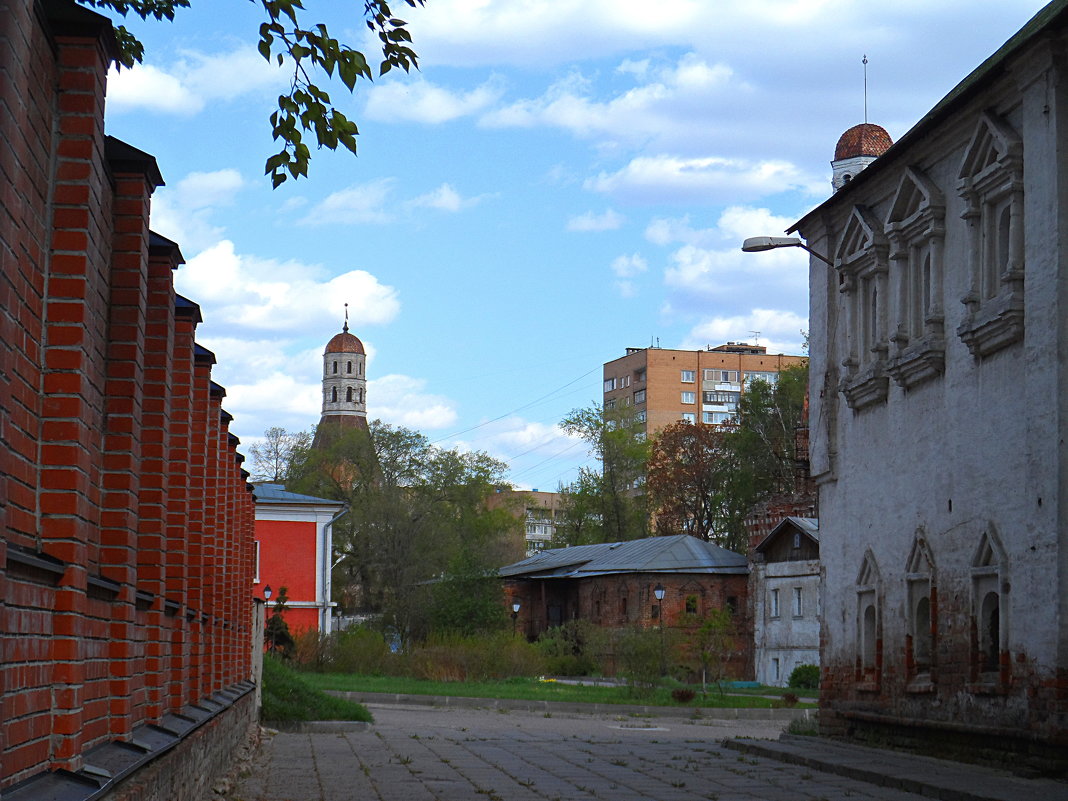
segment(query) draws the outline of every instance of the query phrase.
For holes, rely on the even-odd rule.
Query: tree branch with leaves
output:
[[[303,0],[249,0],[262,6],[265,18],[259,27],[258,51],[264,59],[292,69],[289,91],[279,96],[277,110],[269,116],[274,139],[281,142],[281,149],[266,159],[265,170],[275,188],[291,178],[307,177],[312,151],[305,139],[309,133],[317,148],[335,150],[341,147],[356,155],[358,128],[333,102],[330,95],[320,84],[321,77],[339,80],[351,95],[359,79],[373,80],[373,71],[364,54],[330,35],[327,26],[321,22],[305,22]],[[406,72],[418,67],[418,57],[411,45],[412,40],[405,20],[395,17],[386,0],[365,0],[363,12],[365,23],[378,40],[382,58],[378,66],[379,77],[398,67]],[[83,5],[100,10],[109,10],[122,17],[133,14],[144,20],[173,21],[177,9],[190,7],[190,0],[76,0]],[[123,25],[116,25],[115,30],[120,66],[129,67],[144,60],[144,45]],[[422,7],[426,0],[402,0],[411,8]]]

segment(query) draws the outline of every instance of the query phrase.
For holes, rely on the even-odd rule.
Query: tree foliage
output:
[[[569,486],[561,488],[563,497],[554,540],[554,545],[572,545],[622,541],[644,537],[648,532],[648,521],[642,488],[648,456],[648,445],[644,439],[643,428],[630,408],[604,410],[597,404],[571,411],[560,425],[567,434],[580,437],[587,442],[600,465],[599,469],[582,468],[576,481]]]
[[[252,467],[251,476],[254,481],[284,482],[289,465],[295,451],[310,446],[310,434],[306,432],[291,433],[280,427],[275,426],[266,429],[262,442],[251,445],[248,450],[252,458]]]
[[[317,148],[335,150],[340,146],[356,154],[357,125],[340,111],[320,84],[321,78],[337,79],[350,94],[359,79],[373,80],[373,72],[364,54],[331,36],[325,23],[305,20],[303,0],[249,0],[263,7],[264,19],[259,28],[258,52],[268,61],[292,68],[289,91],[279,96],[277,110],[269,116],[274,139],[281,142],[281,149],[266,160],[265,173],[270,174],[273,187],[306,175],[312,154],[304,136],[312,133]],[[366,25],[378,39],[382,57],[377,69],[380,76],[397,67],[407,72],[413,67],[418,68],[418,56],[412,48],[406,21],[394,16],[386,0],[364,0],[363,17]],[[143,19],[173,21],[177,9],[190,7],[190,0],[77,0],[83,5],[113,12],[125,18],[131,12]],[[143,60],[143,44],[122,24],[115,29],[120,49],[120,63],[128,68]],[[402,0],[410,7],[424,6],[426,0]]]
[[[745,518],[754,505],[765,498],[794,490],[797,460],[796,433],[803,420],[808,371],[807,365],[782,370],[775,385],[759,380],[753,381],[742,395],[734,422],[714,427],[677,423],[662,429],[654,443],[648,469],[648,486],[658,534],[690,533],[737,552],[745,552],[747,545]]]
[[[507,466],[483,453],[434,448],[421,433],[373,421],[368,430],[354,429],[317,448],[306,447],[294,453],[287,486],[292,490],[345,501],[350,511],[334,525],[335,558],[341,558],[335,573],[335,589],[345,609],[382,615],[384,623],[406,640],[420,638],[434,628],[449,628],[465,633],[506,624],[502,593],[495,568],[521,557],[520,521],[505,509],[491,509],[486,502],[502,483]]]

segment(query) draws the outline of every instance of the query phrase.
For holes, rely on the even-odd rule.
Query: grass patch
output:
[[[774,700],[751,695],[720,695],[712,691],[704,697],[698,692],[692,700],[682,703],[672,698],[673,687],[658,687],[639,697],[629,687],[576,685],[525,678],[515,678],[501,681],[461,682],[429,681],[402,677],[368,676],[348,674],[304,674],[303,678],[311,685],[321,690],[519,700],[568,702],[572,703],[631,704],[639,703],[652,706],[695,708],[771,708]],[[798,708],[811,708],[813,704],[800,703]]]
[[[265,655],[263,667],[263,681],[261,718],[266,721],[279,722],[322,720],[345,720],[371,722],[372,717],[368,710],[360,704],[328,695],[307,683],[308,674],[300,674],[287,667],[279,660]]]

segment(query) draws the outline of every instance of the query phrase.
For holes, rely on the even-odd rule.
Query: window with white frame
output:
[[[616,387],[616,380],[613,376],[613,378],[604,379],[604,392],[608,392],[614,390]]]
[[[740,392],[730,391],[705,391],[702,395],[702,399],[704,404],[726,405],[733,408],[738,403],[740,396]]]
[[[684,404],[696,404],[696,393],[691,391],[685,391],[681,393],[681,402]]]
[[[646,390],[639,390],[633,393],[633,403],[638,404],[645,403],[646,399]]]
[[[696,422],[696,417],[695,413],[685,412],[681,414],[681,420],[686,423],[695,424]]]
[[[738,383],[738,371],[730,370],[726,370],[715,368],[708,368],[704,370],[704,381]]]
[[[639,410],[635,415],[637,422],[642,423],[646,422],[647,418],[647,414],[646,410]]]
[[[1023,284],[1024,280],[1024,220],[1023,141],[1005,119],[989,111],[982,111],[958,175],[959,193],[964,202],[970,282],[968,290],[961,300],[968,312],[956,332],[977,359],[1023,339],[1024,326]]]
[[[731,412],[706,411],[702,411],[702,423],[719,425],[729,422],[733,416]]]
[[[803,617],[804,611],[802,587],[793,587],[793,617],[798,618]]]
[[[754,380],[760,380],[772,385],[776,384],[778,380],[778,373],[771,371],[746,371],[744,375],[744,386],[748,389]]]
[[[619,388],[625,388],[631,385],[631,375],[625,375],[619,378]]]
[[[770,617],[775,618],[780,617],[780,590],[777,588],[771,588],[769,596],[769,611]]]
[[[839,277],[839,287],[845,309],[847,340],[843,392],[850,407],[859,410],[887,400],[889,379],[885,371],[888,346],[885,319],[887,299],[888,243],[880,225],[865,206],[854,206],[846,223],[835,257],[835,264]]]
[[[694,370],[681,370],[681,383],[694,383],[696,379],[696,374]]]

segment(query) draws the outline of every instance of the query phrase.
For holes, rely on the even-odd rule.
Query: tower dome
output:
[[[835,149],[834,159],[831,163],[833,172],[832,177],[832,185],[835,192],[840,189],[873,161],[887,151],[893,143],[887,131],[879,125],[866,122],[849,128],[841,135]]]
[[[343,354],[347,353],[356,354],[365,354],[365,350],[363,344],[360,339],[348,331],[347,321],[342,332],[335,335],[327,344],[324,353],[329,354]]]

